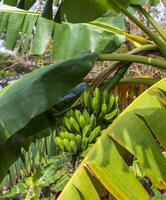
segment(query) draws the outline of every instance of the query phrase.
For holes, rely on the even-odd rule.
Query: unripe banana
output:
[[[80,130],[80,128],[77,122],[74,117],[70,117],[69,120],[70,125],[73,131],[75,132],[79,132]]]
[[[100,111],[100,92],[98,88],[95,88],[93,100],[92,98],[92,108],[94,113],[98,114]]]
[[[66,138],[65,137],[65,132],[61,131],[59,134],[59,137],[62,139]]]
[[[70,143],[70,147],[71,151],[75,154],[77,154],[78,150],[77,146],[75,141],[71,140]]]
[[[65,127],[61,127],[61,132],[67,132],[67,129]]]
[[[75,114],[74,110],[70,109],[66,114],[68,118],[76,116],[75,115]]]
[[[110,113],[105,115],[104,119],[109,122],[111,122],[118,114],[118,109],[116,109]]]
[[[89,124],[90,126],[90,130],[93,130],[96,126],[96,118],[94,114],[92,114],[90,118]]]
[[[65,138],[69,140],[70,138],[69,137],[70,133],[69,132],[65,132],[64,135]]]
[[[85,107],[88,107],[89,101],[89,99],[90,93],[88,89],[85,89],[83,95],[83,100]]]
[[[83,94],[83,98],[81,99],[83,99],[83,103],[84,103],[86,109],[90,112],[91,112],[91,109],[92,105],[91,104],[92,100],[92,96],[91,92],[87,89],[85,89]]]
[[[119,101],[119,97],[117,95],[115,98],[114,108],[118,108]]]
[[[97,102],[95,97],[93,97],[92,102],[92,109],[93,113],[97,114],[98,108],[97,110],[98,105],[97,107]]]
[[[75,134],[71,133],[69,133],[69,138],[70,140],[74,140],[75,142],[75,136],[76,138]]]
[[[102,94],[102,104],[106,104],[107,106],[109,99],[108,91],[106,90],[104,90]]]
[[[107,112],[107,105],[104,103],[103,102],[101,109],[101,115],[104,116]]]
[[[88,140],[89,140],[89,143],[91,143],[99,136],[101,131],[101,127],[99,126],[98,126],[90,133]]]
[[[79,118],[81,114],[82,113],[78,110],[75,110],[75,118],[79,124]]]
[[[98,126],[94,129],[95,135],[96,133],[96,138],[100,136],[101,134],[101,128],[102,127]]]
[[[83,137],[88,137],[90,129],[90,125],[86,125],[83,129],[82,134]]]
[[[79,124],[82,130],[83,130],[83,129],[86,125],[86,123],[83,115],[82,114],[79,118]]]
[[[69,122],[69,120],[66,116],[65,118],[64,116],[63,123],[67,130],[71,132],[72,130],[71,126]]]
[[[112,95],[111,94],[109,101],[107,109],[107,113],[110,112],[113,107],[115,101],[115,97]]]
[[[95,88],[94,95],[96,99],[98,107],[98,111],[100,111],[101,99],[100,95],[100,91],[99,88]]]
[[[87,137],[83,137],[82,140],[82,148],[81,148],[83,152],[88,146],[88,138]]]
[[[77,134],[75,137],[75,139],[78,149],[80,150],[82,144],[82,140],[81,136]]]
[[[83,114],[86,124],[88,124],[90,119],[90,116],[87,110],[85,109],[84,108]]]
[[[55,140],[56,145],[62,150],[60,151],[64,151],[65,150],[65,146],[63,141],[60,137],[56,137]]]
[[[67,152],[73,153],[72,152],[72,151],[70,147],[70,143],[68,139],[64,139],[63,141],[66,153]]]

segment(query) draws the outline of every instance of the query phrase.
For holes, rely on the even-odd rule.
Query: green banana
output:
[[[60,132],[59,136],[63,139],[66,139],[64,138],[69,139],[69,135],[70,133],[66,131],[64,132]]]
[[[88,111],[91,112],[91,109],[92,105],[91,107],[92,96],[91,92],[87,89],[85,89],[83,95],[83,99],[82,97],[85,108],[87,108]]]
[[[89,124],[90,126],[90,130],[93,130],[96,126],[96,118],[94,114],[92,114],[90,118]]]
[[[87,137],[90,130],[90,125],[87,125],[83,128],[82,135],[84,138],[86,136]]]
[[[108,91],[106,90],[104,90],[102,94],[102,103],[103,105],[105,103],[107,106],[109,99]]]
[[[67,129],[65,127],[61,127],[61,132],[67,132]],[[64,123],[63,122],[63,124],[64,124]]]
[[[76,138],[75,134],[71,133],[69,133],[69,138],[70,140],[74,140],[75,142],[75,136]]]
[[[93,97],[92,102],[92,109],[93,113],[97,114],[97,109],[98,111],[97,106],[97,102],[95,97]]]
[[[71,140],[70,143],[70,148],[72,152],[72,153],[77,154],[78,150],[77,146],[75,141]]]
[[[60,137],[56,137],[55,140],[56,145],[62,150],[60,151],[64,151],[65,149],[64,143],[62,139]]]
[[[111,122],[118,114],[119,110],[117,109],[116,109],[110,113],[105,115],[104,119],[109,122]]]
[[[65,132],[61,131],[59,134],[59,137],[63,139],[65,138]]]
[[[86,123],[83,115],[80,115],[79,120],[79,124],[82,130],[83,130],[83,129],[86,125]]]
[[[79,118],[81,114],[80,110],[75,110],[75,118],[79,124]]]
[[[89,101],[90,91],[87,89],[85,89],[83,93],[83,100],[85,107],[87,107],[89,103]]]
[[[65,118],[64,116],[63,123],[67,130],[71,132],[72,130],[71,126],[69,122],[69,120],[66,116]]]
[[[99,126],[98,126],[90,133],[88,140],[89,140],[89,143],[91,143],[99,136],[101,131],[101,127]]]
[[[117,95],[115,98],[114,108],[118,108],[119,102],[119,97]]]
[[[107,109],[107,113],[110,112],[113,107],[115,101],[115,97],[112,95],[111,94],[109,101]]]
[[[70,117],[69,120],[69,121],[72,131],[77,132],[81,131],[80,130],[79,124],[77,122],[74,117]]]
[[[68,118],[76,116],[75,115],[75,114],[74,110],[70,109],[66,114]]]
[[[83,116],[85,120],[86,124],[88,124],[90,119],[90,116],[87,110],[85,108],[83,111]]]
[[[83,152],[88,146],[88,138],[87,137],[83,137],[82,140],[82,147],[81,148]]]
[[[92,98],[92,108],[94,113],[98,114],[100,111],[100,90],[97,88],[95,88],[93,100]]]
[[[82,144],[82,140],[81,136],[77,134],[75,137],[75,139],[78,149],[80,149]]]
[[[70,147],[70,143],[68,139],[65,138],[63,141],[66,153],[67,152],[73,153],[72,152],[72,151]]]
[[[104,116],[107,112],[107,105],[104,103],[103,102],[101,109],[101,116]]]

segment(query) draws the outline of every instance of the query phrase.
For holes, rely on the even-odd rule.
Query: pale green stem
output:
[[[144,56],[132,55],[130,55],[126,53],[122,54],[103,54],[99,56],[98,60],[101,61],[121,61],[125,62],[140,63],[150,65],[161,68],[166,69],[166,62],[165,60],[161,60],[157,59]]]
[[[149,37],[158,47],[166,58],[166,44],[154,33],[149,29],[138,19],[133,15],[126,9],[118,3],[116,3],[118,2],[114,3],[120,11],[124,14],[132,21],[143,31],[145,32],[143,33],[146,33]]]
[[[116,62],[114,63],[113,63],[107,67],[104,71],[101,72],[97,78],[93,81],[92,85],[94,86],[98,85],[99,80],[101,80],[100,82],[102,81],[103,77],[105,77],[110,70],[112,71],[114,68],[118,68],[117,67],[119,63],[120,62]],[[130,55],[135,54],[136,54],[147,51],[155,51],[157,50],[157,46],[155,45],[146,45],[144,46],[143,46],[136,48],[133,50],[127,53]]]
[[[126,84],[127,83],[141,84],[148,85],[150,86],[154,84],[160,80],[162,79],[158,78],[140,78],[138,77],[134,78],[129,77],[125,78],[122,78],[120,81],[120,83]]]

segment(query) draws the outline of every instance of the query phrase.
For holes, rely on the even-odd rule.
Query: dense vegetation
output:
[[[17,7],[17,9],[0,10],[0,34],[5,41],[6,49],[16,50],[20,56],[27,54],[34,55],[42,55],[48,50],[52,64],[39,68],[17,80],[12,84],[0,90],[0,179],[1,199],[11,199],[15,197],[28,200],[30,199],[87,200],[127,199],[132,200],[163,199],[166,191],[166,160],[165,156],[166,140],[165,134],[166,130],[166,79],[157,78],[149,79],[144,77],[134,78],[125,76],[130,66],[134,63],[142,64],[161,69],[161,73],[165,74],[166,64],[166,32],[151,16],[146,9],[161,3],[159,0],[110,0],[106,1],[90,0],[65,0],[61,1],[45,0],[42,12],[35,12],[29,9],[38,1],[34,0],[3,0],[5,4]],[[83,79],[92,69],[94,65],[109,61],[109,65],[89,83],[83,83]],[[126,18],[141,30],[142,36],[126,32]],[[0,73],[5,77],[15,76],[5,68]],[[138,17],[139,13],[151,26],[147,27]],[[150,88],[143,92],[141,88],[143,84]],[[127,104],[125,96],[132,97]],[[162,0],[163,5],[166,6],[166,1]],[[127,88],[123,83],[130,84]],[[121,88],[116,92],[117,87]],[[133,103],[129,104],[134,99]]]

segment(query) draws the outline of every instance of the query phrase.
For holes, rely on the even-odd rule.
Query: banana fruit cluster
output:
[[[101,89],[97,88],[96,87],[93,93],[90,90],[86,89],[83,94],[82,97],[83,103],[88,112],[94,114],[98,120],[103,120],[110,123],[111,122],[117,117],[119,113],[118,102],[118,96],[110,95],[107,90],[102,91]]]
[[[71,110],[66,113],[66,115],[63,120],[63,127],[62,127],[60,132],[56,138],[55,137],[55,142],[56,144],[62,152],[69,152],[76,155],[82,152],[88,148],[90,144],[93,144],[100,135],[101,131],[101,127],[97,125],[96,118],[94,114],[89,114],[85,108],[82,113],[80,110]]]
[[[92,145],[97,139],[101,133],[101,129],[105,128],[109,124],[116,118],[119,113],[118,104],[118,97],[109,94],[106,89],[103,91],[97,87],[93,93],[90,90],[86,89],[83,94],[82,97],[83,104],[82,109],[78,110],[78,109],[74,110],[72,109],[68,111],[63,119],[63,125],[61,128],[61,130],[55,139],[56,144],[62,152],[69,152],[75,155],[79,155]]]

